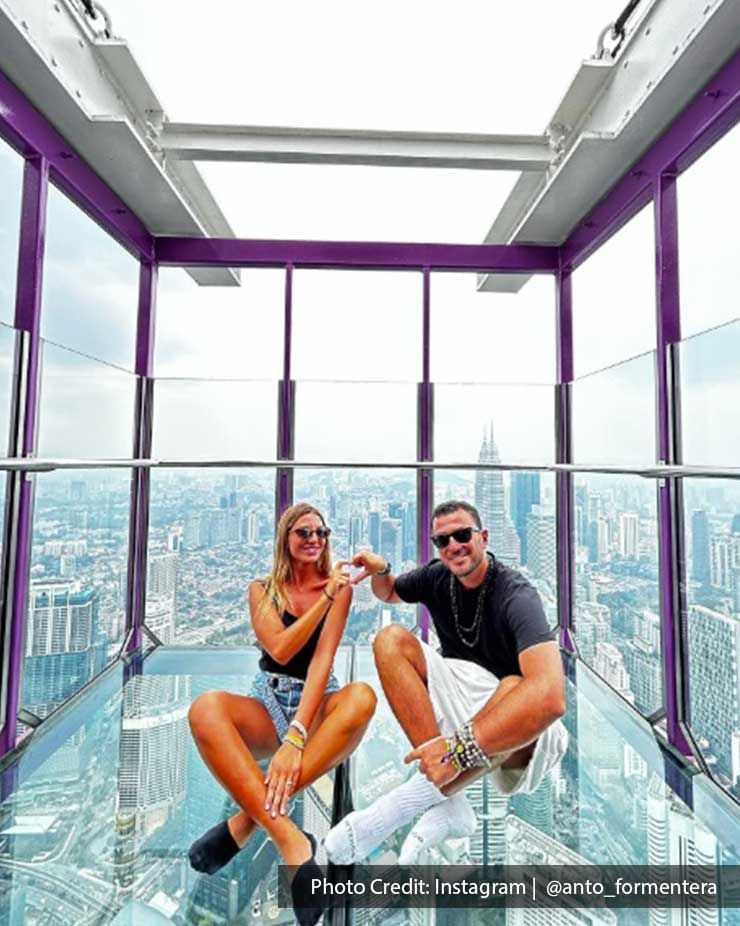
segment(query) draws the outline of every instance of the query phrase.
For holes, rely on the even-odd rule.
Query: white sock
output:
[[[404,842],[398,860],[401,865],[415,864],[422,851],[437,845],[447,839],[468,837],[474,833],[477,827],[477,820],[473,809],[462,790],[426,811],[409,833]]]
[[[403,784],[382,796],[364,810],[351,813],[329,832],[324,841],[327,855],[332,863],[345,865],[360,862],[365,858],[392,833],[434,805],[445,800],[445,795],[424,776],[417,772]]]

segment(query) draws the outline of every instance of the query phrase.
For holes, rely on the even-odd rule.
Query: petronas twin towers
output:
[[[489,547],[496,557],[505,564],[515,566],[521,563],[520,539],[508,511],[502,472],[498,470],[485,470],[476,473],[475,486],[475,504],[480,513],[484,528],[489,529]],[[479,462],[490,464],[501,462],[497,446],[493,434],[493,422],[491,421],[484,435],[479,455]]]

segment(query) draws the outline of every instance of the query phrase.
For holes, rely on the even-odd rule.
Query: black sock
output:
[[[225,820],[210,829],[202,836],[193,843],[189,851],[189,858],[191,866],[197,871],[208,874],[213,874],[227,864],[240,850],[229,829]]]

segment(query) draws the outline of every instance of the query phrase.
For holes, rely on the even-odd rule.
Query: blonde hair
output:
[[[319,510],[307,503],[298,503],[286,509],[279,521],[276,532],[272,573],[259,581],[266,588],[259,607],[261,612],[272,601],[280,615],[286,608],[287,602],[286,586],[294,582],[293,563],[289,548],[289,535],[296,522],[302,517],[308,514],[315,514],[321,521],[322,525],[326,526],[325,519]],[[329,576],[331,572],[331,557],[330,542],[328,537],[316,565],[318,573],[322,576]]]

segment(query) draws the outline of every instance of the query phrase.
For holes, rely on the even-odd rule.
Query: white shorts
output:
[[[444,735],[449,735],[476,714],[488,701],[498,686],[499,681],[496,676],[477,664],[469,661],[451,658],[444,658],[428,644],[421,643],[427,666],[428,689],[440,731]],[[566,751],[568,743],[568,734],[561,720],[556,720],[539,737],[527,767],[520,769],[495,769],[490,774],[496,787],[502,794],[531,793],[538,787],[548,773],[559,763]]]

